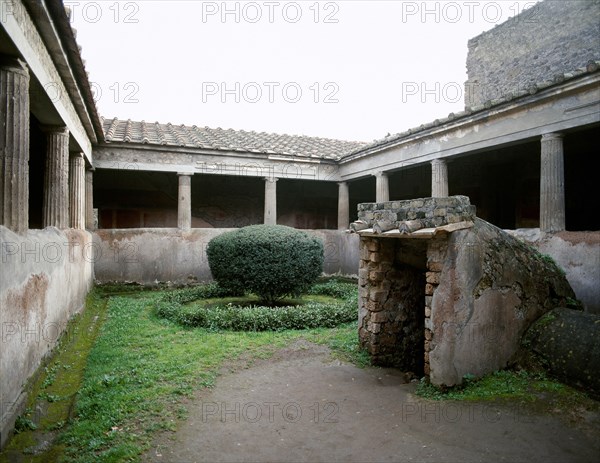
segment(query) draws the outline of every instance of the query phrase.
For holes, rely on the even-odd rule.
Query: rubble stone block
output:
[[[389,319],[389,313],[386,311],[382,311],[380,312],[376,312],[371,315],[371,322],[376,323],[383,323],[388,321]]]
[[[437,208],[433,210],[435,218],[436,217],[443,217],[446,215],[447,211],[445,208]]]
[[[370,251],[378,251],[380,248],[379,244],[379,240],[371,239],[365,242],[367,243],[365,244],[366,248]]]
[[[381,330],[381,324],[379,323],[370,322],[369,321],[367,330],[374,334],[378,334]]]
[[[425,337],[426,341],[431,341],[432,337],[433,337],[432,332],[431,330],[426,328],[425,331]]]
[[[443,263],[434,261],[430,261],[427,265],[429,270],[433,272],[441,272],[443,267]]]
[[[374,263],[380,262],[381,261],[381,257],[380,253],[376,252],[370,252],[369,256],[369,260]]]
[[[435,284],[439,284],[440,280],[440,273],[438,272],[426,272],[426,279],[427,283]]]
[[[370,300],[374,302],[383,303],[387,299],[388,295],[388,291],[378,290],[371,290],[369,296]]]

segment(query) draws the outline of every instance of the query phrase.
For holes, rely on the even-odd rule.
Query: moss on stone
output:
[[[105,302],[95,290],[88,295],[84,310],[71,319],[57,346],[40,367],[26,388],[28,392],[27,407],[19,419],[32,421],[36,429],[24,429],[13,437],[0,455],[0,462],[21,461],[22,455],[27,454],[29,462],[52,462],[59,461],[65,447],[55,442],[56,432],[72,419],[72,411],[76,396],[80,386],[89,351],[93,345],[105,315]]]

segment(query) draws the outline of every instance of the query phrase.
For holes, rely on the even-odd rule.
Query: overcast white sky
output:
[[[531,1],[296,1],[217,2],[194,0],[64,1],[73,8],[72,19],[96,95],[99,111],[104,117],[251,130],[366,141],[384,137],[388,133],[397,133],[463,109],[462,89],[466,76],[467,41],[535,3]]]

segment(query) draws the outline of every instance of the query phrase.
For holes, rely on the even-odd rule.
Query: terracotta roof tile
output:
[[[338,160],[346,154],[358,150],[367,143],[354,142],[323,138],[228,129],[191,126],[155,123],[139,122],[129,120],[107,119],[101,118],[107,143],[137,143],[196,148],[225,151],[248,152],[260,154],[275,154],[320,159]]]

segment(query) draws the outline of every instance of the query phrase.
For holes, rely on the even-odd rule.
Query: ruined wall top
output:
[[[467,63],[468,80],[465,84],[465,107],[472,107],[517,91],[529,91],[537,83],[551,81],[557,76],[563,75],[579,68],[586,67],[589,62],[597,60],[600,56],[598,45],[600,41],[600,0],[585,0],[553,1],[547,0],[535,5],[489,31],[485,32],[469,41]]]
[[[473,220],[475,216],[475,206],[470,204],[468,196],[452,196],[440,198],[426,198],[376,203],[362,203],[358,205],[358,221],[362,225],[357,228],[356,222],[352,228],[356,231],[361,229],[373,228],[378,234],[389,230],[396,229],[408,233],[425,228],[434,228]]]

